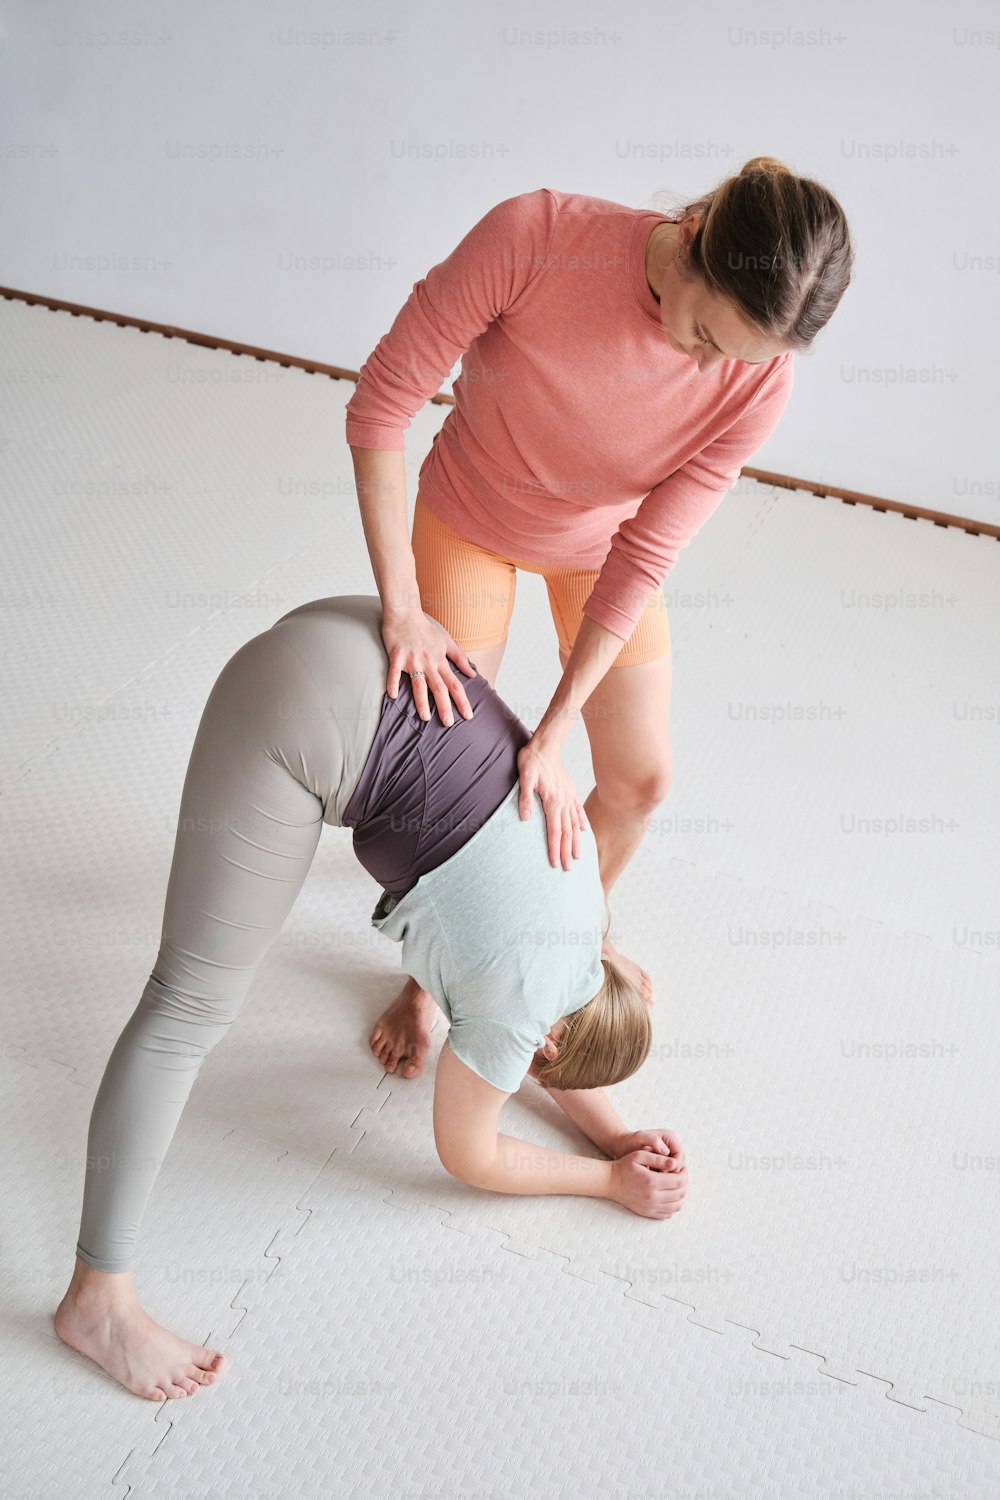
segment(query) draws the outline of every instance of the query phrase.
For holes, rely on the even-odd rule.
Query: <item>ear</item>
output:
[[[690,215],[681,222],[678,231],[679,248],[685,258],[692,242],[702,222],[701,215]]]

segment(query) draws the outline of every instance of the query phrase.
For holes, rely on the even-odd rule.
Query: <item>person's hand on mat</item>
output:
[[[548,840],[549,857],[552,867],[561,864],[566,871],[571,870],[572,860],[580,857],[580,832],[588,827],[583,807],[578,798],[574,784],[562,762],[557,745],[546,740],[536,732],[517,754],[517,764],[520,783],[519,812],[522,821],[532,817],[534,793],[538,794],[542,803]]]
[[[656,1219],[668,1218],[680,1211],[687,1189],[687,1170],[685,1165],[672,1172],[667,1165],[669,1159],[656,1152],[636,1150],[613,1162],[610,1198],[640,1216]]]
[[[665,1170],[678,1171],[686,1165],[682,1146],[675,1134],[667,1129],[641,1129],[623,1133],[614,1144],[614,1149],[607,1153],[618,1159],[634,1151],[650,1151],[666,1157]]]
[[[389,660],[386,689],[388,696],[394,700],[397,696],[402,672],[410,675],[414,704],[420,719],[427,721],[431,716],[429,694],[433,696],[441,722],[447,727],[453,723],[452,698],[463,718],[471,719],[473,711],[460,680],[451,663],[455,662],[468,677],[478,675],[466,654],[440,625],[421,611],[413,611],[408,614],[390,619],[383,618],[382,634]]]

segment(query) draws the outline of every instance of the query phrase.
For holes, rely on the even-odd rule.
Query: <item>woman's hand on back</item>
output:
[[[389,617],[383,615],[382,636],[389,659],[386,692],[395,700],[402,673],[424,672],[422,677],[411,677],[411,685],[415,706],[421,719],[429,720],[431,695],[443,724],[452,724],[452,699],[464,718],[469,719],[474,713],[452,661],[469,677],[477,674],[468,657],[443,627],[419,610]],[[535,792],[542,802],[551,864],[568,870],[580,853],[580,832],[589,826],[572,781],[562,762],[557,741],[536,733],[517,755],[520,785],[519,810],[522,821],[531,817]]]
[[[467,655],[441,626],[421,611],[417,610],[401,615],[382,618],[382,636],[389,659],[386,691],[391,698],[396,699],[402,673],[422,672],[424,676],[410,677],[415,708],[421,719],[430,720],[429,698],[432,694],[442,723],[448,726],[453,723],[452,698],[462,717],[471,719],[473,712],[460,679],[452,665],[453,660],[468,677],[477,675]]]
[[[517,761],[520,784],[519,811],[522,820],[530,818],[533,810],[533,799],[536,792],[541,799],[548,841],[550,864],[571,870],[572,860],[580,857],[580,833],[589,827],[573,782],[562,761],[557,744],[536,731],[531,740],[518,752]]]

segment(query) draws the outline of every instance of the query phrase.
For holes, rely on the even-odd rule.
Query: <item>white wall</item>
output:
[[[693,197],[754,154],[772,154],[829,186],[846,208],[857,249],[856,279],[811,355],[798,358],[797,389],[779,430],[754,459],[754,465],[1000,523],[996,351],[1000,291],[1000,215],[996,160],[1000,16],[985,0],[957,7],[771,4],[664,5],[658,0],[535,4],[506,0],[338,5],[292,0],[10,0],[3,17],[1,281],[9,286],[200,330],[358,369],[419,278],[498,200],[542,185],[644,206],[659,189]]]

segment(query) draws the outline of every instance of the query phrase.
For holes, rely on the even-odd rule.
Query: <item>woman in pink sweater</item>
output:
[[[553,866],[579,857],[579,829],[593,827],[605,896],[637,849],[649,817],[670,790],[670,634],[661,585],[680,553],[738,479],[742,467],[772,433],[791,394],[794,352],[807,350],[831,316],[850,280],[853,253],[844,210],[824,187],[763,156],[673,216],[543,187],[500,202],[421,280],[365,364],[345,415],[364,529],[382,606],[390,697],[406,671],[421,718],[471,715],[460,673],[471,674],[468,652],[492,685],[502,658],[519,567],[545,577],[558,641],[562,680],[518,760],[520,817],[531,817],[535,792],[541,800]],[[388,1069],[411,1077],[422,1069],[435,1003],[411,978],[371,1034],[373,1051]],[[408,525],[403,452],[405,429],[461,358],[453,404],[421,465],[411,534]],[[559,753],[572,721],[582,711],[597,783],[582,806]],[[652,999],[650,976],[607,942],[605,950]]]

